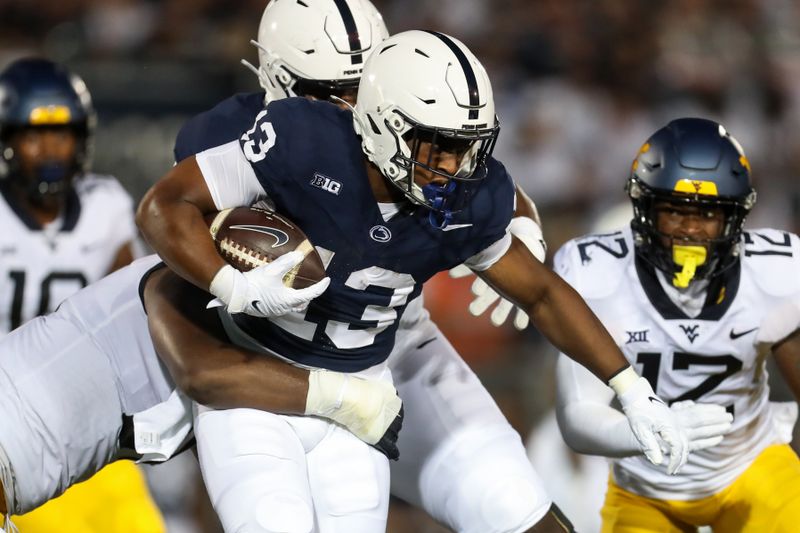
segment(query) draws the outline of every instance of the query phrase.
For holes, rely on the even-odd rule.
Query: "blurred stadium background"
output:
[[[693,115],[719,120],[741,141],[750,160],[759,199],[748,226],[768,225],[800,232],[800,6],[793,0],[476,0],[372,0],[383,14],[391,32],[417,28],[437,29],[462,39],[484,63],[493,82],[502,130],[495,154],[540,207],[551,255],[566,240],[592,229],[623,223],[628,212],[622,187],[635,152],[648,135],[674,117]],[[136,199],[171,166],[174,135],[185,119],[234,93],[258,89],[255,77],[238,62],[242,58],[257,62],[256,50],[248,41],[255,36],[265,0],[0,0],[0,67],[22,55],[39,54],[63,62],[86,79],[100,117],[95,146],[95,170],[116,175]],[[554,457],[558,437],[548,416],[552,398],[553,351],[533,329],[519,335],[512,327],[492,328],[486,318],[473,318],[466,311],[470,282],[441,275],[426,286],[427,302],[440,326],[481,376],[520,433],[542,442],[531,456]],[[201,497],[189,454],[176,464],[151,470],[152,483],[175,533],[207,533],[218,531]],[[392,508],[391,533],[445,531],[399,504]],[[583,470],[579,458],[566,456],[568,470],[547,474],[576,499]],[[584,491],[602,499],[604,471],[600,469],[600,485]],[[775,396],[786,397],[779,385]]]

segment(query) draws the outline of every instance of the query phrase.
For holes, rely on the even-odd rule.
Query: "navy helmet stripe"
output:
[[[362,51],[362,47],[360,38],[355,20],[348,4],[346,0],[334,0],[343,22],[349,39],[350,50],[354,53],[351,57],[351,64],[358,64],[363,62],[363,54],[354,52]]]
[[[462,50],[458,47],[454,41],[447,36],[441,33],[433,31],[425,30],[428,33],[437,37],[450,48],[458,60],[461,67],[465,74],[469,95],[469,103],[470,107],[478,107],[480,103],[478,87],[476,76],[474,71],[467,57]],[[469,109],[468,119],[478,119],[478,109]]]

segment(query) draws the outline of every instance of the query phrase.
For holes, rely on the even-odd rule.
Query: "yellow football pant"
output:
[[[714,533],[795,533],[800,531],[800,461],[789,445],[775,445],[765,449],[748,468],[728,487],[716,494],[697,500],[686,501],[660,500],[642,497],[622,489],[610,479],[604,507],[601,512],[603,522],[602,533],[638,533],[653,532],[668,533],[695,532],[697,526],[707,525],[712,527]]]
[[[104,468],[88,480],[71,487],[61,496],[24,515],[13,517],[14,522],[22,533],[164,533],[166,529],[160,513],[149,494],[143,474],[134,463],[127,461],[118,461]]]

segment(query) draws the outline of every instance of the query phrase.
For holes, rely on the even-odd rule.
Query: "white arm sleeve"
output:
[[[610,405],[614,397],[614,392],[587,369],[560,353],[556,368],[557,392],[556,416],[563,438],[570,448],[579,453],[612,457],[627,457],[641,454],[641,448],[636,439],[624,414]]]
[[[502,257],[507,252],[511,245],[512,239],[510,232],[506,229],[506,233],[497,241],[482,251],[467,259],[464,264],[474,271],[484,271],[488,269]]]
[[[206,182],[209,191],[218,210],[241,206],[248,206],[258,200],[266,197],[266,193],[259,181],[251,165],[242,152],[237,140],[201,152],[196,155],[196,160]]]

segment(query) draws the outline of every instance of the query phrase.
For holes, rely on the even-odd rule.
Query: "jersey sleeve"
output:
[[[91,194],[96,195],[96,204],[102,205],[104,212],[113,218],[114,223],[107,226],[106,231],[106,239],[109,249],[118,250],[124,245],[133,243],[139,234],[134,219],[134,203],[131,196],[117,179],[112,176],[91,174],[83,178],[76,186],[84,190],[91,189]]]
[[[800,328],[800,239],[798,235],[773,229],[760,229],[747,232],[746,241],[744,248],[744,259],[752,264],[753,277],[761,290],[772,297],[775,303],[763,319],[757,335],[757,343],[773,344],[781,341]]]
[[[233,207],[250,205],[265,196],[265,192],[250,163],[245,157],[240,148],[239,141],[233,141],[226,144],[201,152],[196,156],[196,160],[217,209],[220,210]]]
[[[621,457],[637,455],[641,452],[625,415],[610,405],[614,395],[613,391],[585,368],[561,353],[556,366],[557,394],[556,411],[558,423],[565,441],[575,452],[612,457]]]
[[[481,234],[475,238],[480,239],[479,252],[466,259],[465,264],[474,270],[481,271],[487,270],[507,252],[511,244],[511,238],[509,227],[515,209],[516,191],[513,181],[503,165],[491,157],[487,163],[487,176],[472,200],[470,208],[472,218],[476,227],[481,227]]]

